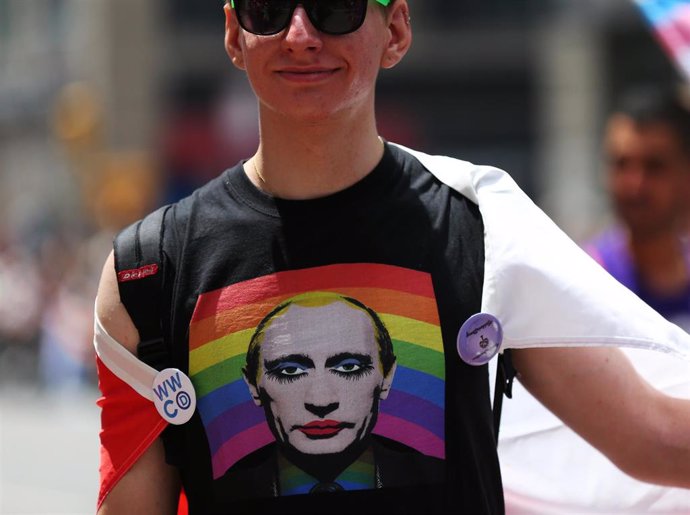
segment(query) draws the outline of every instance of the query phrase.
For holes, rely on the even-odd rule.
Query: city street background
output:
[[[98,278],[114,233],[161,204],[174,201],[252,153],[257,142],[256,103],[244,75],[232,67],[223,48],[222,0],[0,0],[0,515],[94,514],[98,481],[98,408],[92,344],[93,306]],[[382,73],[377,99],[381,134],[386,138],[431,153],[442,153],[504,168],[577,241],[587,238],[610,221],[601,183],[601,138],[603,122],[618,94],[632,84],[673,84],[679,77],[631,0],[410,0],[415,43],[402,65]]]
[[[55,514],[78,515],[92,515],[95,511],[98,482],[98,410],[95,404],[96,392],[89,389],[55,395],[37,391],[30,386],[11,385],[3,384],[0,390],[0,512],[4,515],[50,515]]]

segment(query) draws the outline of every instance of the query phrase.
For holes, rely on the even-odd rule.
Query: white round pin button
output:
[[[503,338],[503,332],[502,327],[497,318],[492,315],[485,313],[478,313],[468,318],[462,326],[458,334],[457,341],[457,349],[462,360],[468,364],[476,366],[487,364],[499,351]]]
[[[154,402],[156,408],[163,419],[172,424],[177,425],[181,425],[189,421],[194,413],[196,406],[196,397],[194,388],[192,383],[188,376],[178,369],[168,368],[158,373],[154,380],[153,386]]]

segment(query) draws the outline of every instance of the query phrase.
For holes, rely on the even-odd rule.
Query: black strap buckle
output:
[[[494,434],[496,443],[498,445],[499,430],[500,426],[502,408],[504,395],[509,398],[512,398],[512,392],[513,382],[517,372],[513,365],[511,351],[507,350],[499,355],[497,364],[495,390],[494,390],[493,413]]]

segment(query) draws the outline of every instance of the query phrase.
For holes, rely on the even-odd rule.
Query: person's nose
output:
[[[339,408],[339,401],[336,388],[331,384],[329,374],[326,372],[314,374],[304,393],[304,405],[306,410],[320,418],[323,418]]]
[[[633,198],[637,198],[645,192],[646,188],[646,180],[647,174],[644,168],[640,165],[633,167],[628,171],[626,178],[626,191],[629,197]]]
[[[305,408],[310,412],[320,418],[324,418],[330,413],[338,409],[340,403],[334,402],[326,405],[320,406],[308,403],[305,403]]]
[[[322,45],[321,34],[313,25],[302,5],[298,4],[293,13],[292,17],[284,35],[283,42],[284,47],[289,51],[295,52],[304,51],[317,51],[321,49]]]
[[[645,185],[645,172],[643,168],[639,163],[631,162],[627,162],[624,164],[620,164],[614,169],[612,174],[613,180],[614,191],[623,198],[630,199],[636,198],[643,192]]]

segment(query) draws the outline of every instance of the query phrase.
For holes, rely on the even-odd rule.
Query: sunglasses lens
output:
[[[259,35],[265,35],[276,34],[285,28],[288,24],[290,20],[292,12],[292,2],[289,0],[235,0],[235,5],[236,11],[240,25],[249,32]]]
[[[322,32],[333,35],[342,35],[356,31],[363,23],[366,15],[367,7],[367,0],[313,0],[309,14],[310,18],[315,27]]]
[[[362,24],[366,15],[368,0],[305,0],[301,3],[305,8],[312,23],[316,29],[327,34],[340,35],[356,31]],[[241,27],[250,32],[259,35],[268,35],[275,34],[286,28],[290,21],[296,2],[292,0],[235,0],[235,8]]]

